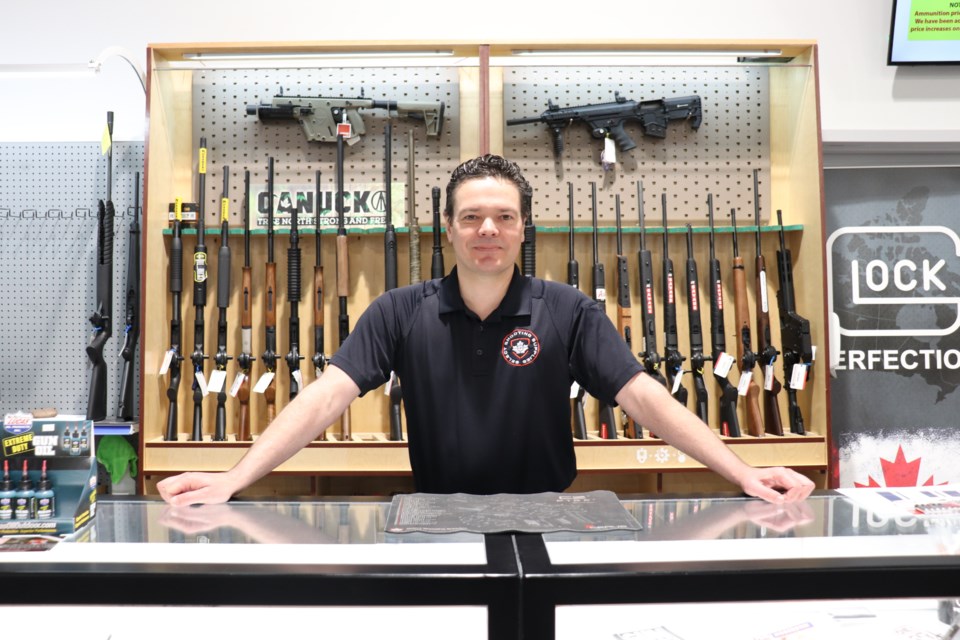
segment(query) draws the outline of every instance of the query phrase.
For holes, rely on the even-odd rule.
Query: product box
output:
[[[60,415],[52,418],[35,418],[29,413],[5,414],[0,442],[0,534],[35,534],[62,535],[74,533],[91,521],[95,514],[97,477],[97,463],[94,453],[93,421],[77,416]]]

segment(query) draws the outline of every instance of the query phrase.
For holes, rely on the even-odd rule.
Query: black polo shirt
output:
[[[603,311],[594,301],[568,285],[522,276],[516,268],[506,295],[498,308],[483,321],[464,306],[455,269],[447,277],[389,291],[375,300],[359,319],[355,328],[331,361],[354,380],[363,394],[384,384],[394,370],[401,380],[407,424],[410,460],[417,490],[434,493],[529,493],[565,490],[577,474],[571,429],[570,387],[574,378],[592,395],[613,406],[615,394],[642,368]]]

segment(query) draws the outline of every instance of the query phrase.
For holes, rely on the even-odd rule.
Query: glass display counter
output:
[[[22,637],[41,629],[51,637],[105,639],[310,637],[419,639],[446,638],[519,638],[689,640],[728,638],[950,638],[960,586],[960,518],[956,516],[881,515],[849,497],[825,492],[798,504],[779,506],[739,497],[631,499],[621,503],[643,526],[642,531],[578,534],[385,534],[388,502],[361,500],[236,501],[223,505],[173,509],[159,500],[117,497],[100,500],[94,525],[74,540],[45,545],[43,540],[6,539],[0,554],[5,637]]]
[[[232,640],[268,637],[447,638],[452,627],[468,638],[508,638],[517,637],[519,578],[511,536],[385,534],[383,522],[389,502],[307,500],[283,502],[235,501],[225,505],[173,508],[156,499],[100,499],[94,525],[75,539],[47,546],[42,539],[8,539],[0,556],[6,633],[43,631],[48,637],[89,638],[193,638],[226,637]]]
[[[947,638],[956,596],[960,594],[960,516],[881,515],[844,496],[832,493],[813,496],[803,503],[777,506],[746,498],[664,498],[622,502],[645,528],[640,532],[579,536],[565,533],[517,537],[523,580],[525,638],[631,638],[651,640],[717,638]],[[899,628],[899,635],[878,635],[878,628],[890,633]]]

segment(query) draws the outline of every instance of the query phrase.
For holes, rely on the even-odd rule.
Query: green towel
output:
[[[96,446],[96,458],[107,470],[113,483],[117,484],[121,481],[128,470],[131,478],[136,477],[138,457],[135,450],[124,437],[116,435],[107,435],[99,439]]]

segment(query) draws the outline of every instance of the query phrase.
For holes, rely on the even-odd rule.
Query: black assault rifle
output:
[[[408,215],[409,219],[408,234],[409,267],[410,275],[410,284],[416,284],[422,281],[421,267],[420,240],[420,227],[416,212],[415,167],[415,151],[413,131],[411,129],[408,133],[408,154],[407,161],[408,183]]]
[[[713,203],[712,194],[707,194],[710,231],[709,239],[710,287],[711,348],[714,376],[719,386],[719,430],[721,435],[740,438],[741,434],[737,411],[738,392],[736,387],[730,383],[726,376],[717,374],[717,365],[726,349],[723,298],[720,263],[715,254],[715,245]]]
[[[314,353],[312,357],[316,380],[321,377],[328,361],[328,357],[324,352],[325,335],[324,318],[324,279],[322,261],[322,243],[320,206],[321,198],[321,173],[318,169],[315,173],[316,212],[315,249],[313,321],[314,327]],[[326,429],[319,437],[323,440],[331,439]]]
[[[127,275],[125,296],[124,343],[120,354],[123,361],[120,383],[120,390],[117,415],[120,420],[134,420],[134,364],[136,349],[140,331],[139,315],[140,295],[140,229],[139,225],[140,197],[140,175],[137,171],[135,179],[135,200],[133,216],[129,230]]]
[[[539,116],[506,120],[507,126],[522,125],[542,122],[550,128],[553,138],[554,155],[557,159],[562,155],[564,144],[563,131],[571,122],[583,122],[589,127],[591,136],[597,139],[612,137],[622,151],[628,151],[638,146],[626,132],[624,126],[627,121],[637,121],[641,126],[645,137],[665,138],[668,122],[675,120],[688,120],[694,130],[698,129],[702,121],[701,98],[695,95],[677,98],[665,98],[639,102],[630,100],[616,92],[614,102],[562,108],[552,101],[548,100],[548,109]]]
[[[784,242],[782,212],[778,209],[777,214],[779,230],[780,248],[777,255],[779,289],[777,294],[781,331],[785,377],[788,381],[787,387],[789,420],[791,433],[805,435],[804,420],[797,399],[797,391],[790,382],[795,366],[804,366],[804,381],[809,375],[809,368],[813,360],[813,356],[809,321],[801,316],[796,311],[791,255]]]

